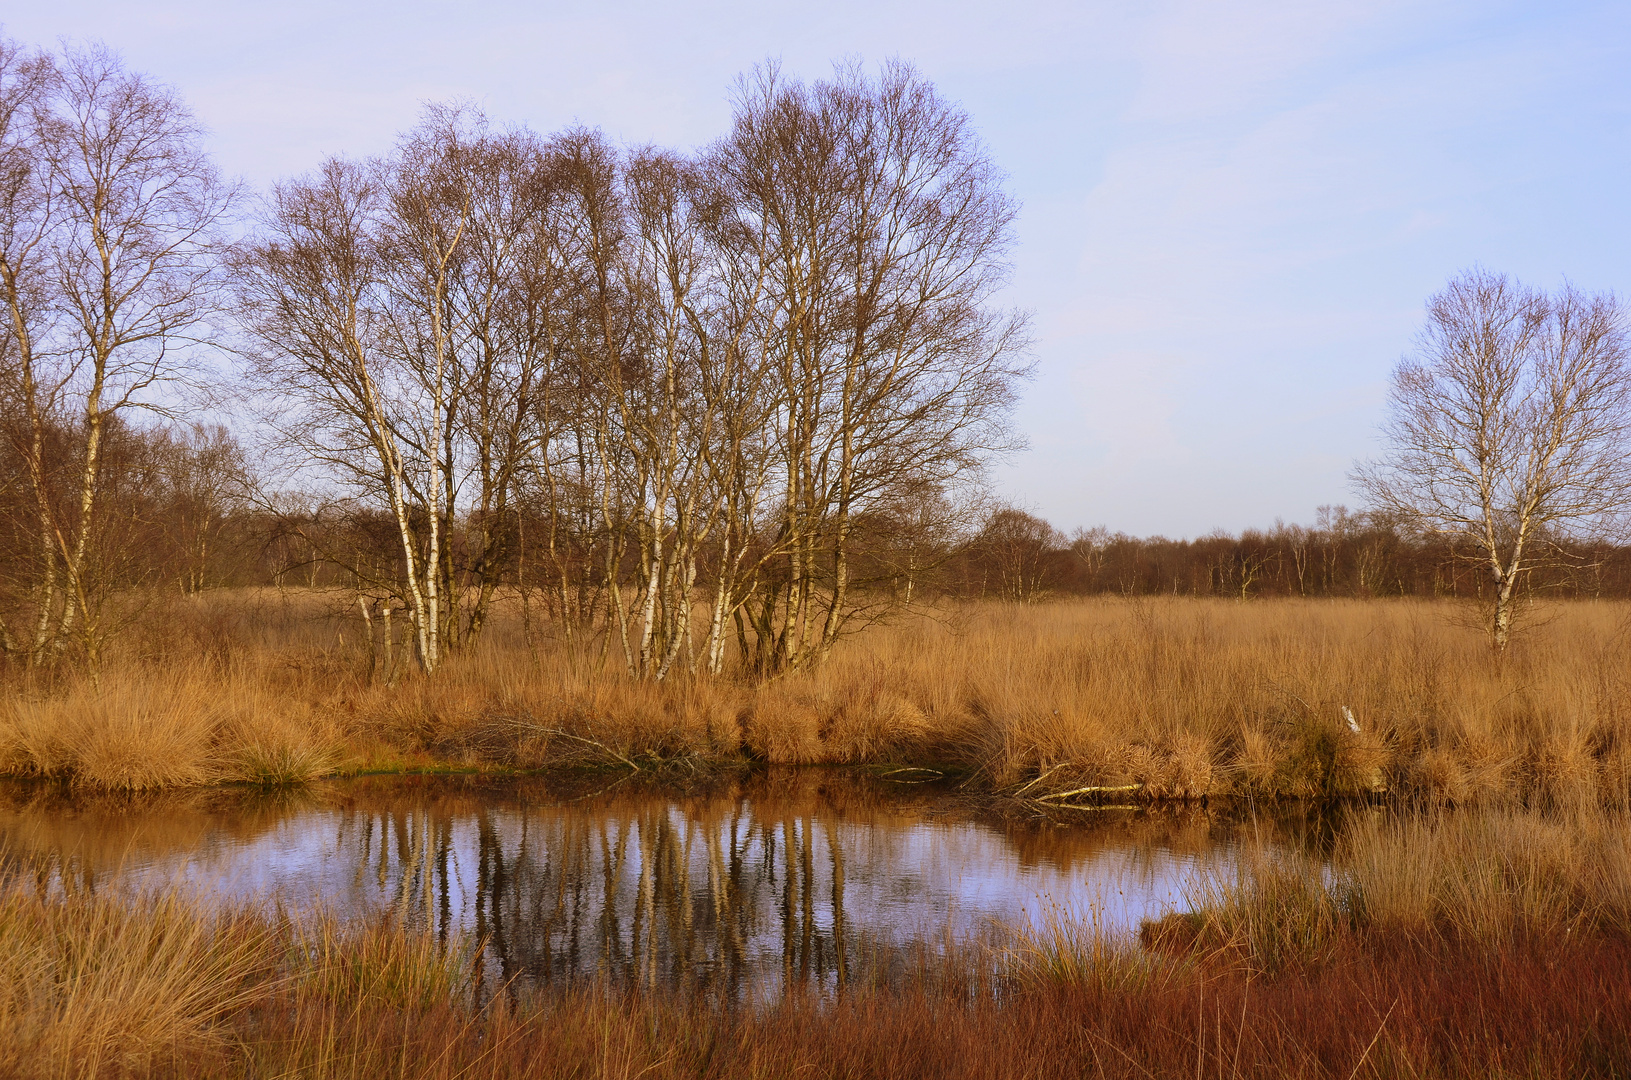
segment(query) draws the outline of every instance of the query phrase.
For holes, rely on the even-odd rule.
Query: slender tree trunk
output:
[[[368,674],[369,682],[373,682],[377,669],[377,654],[373,623],[372,617],[366,597],[359,593],[357,597],[357,602],[363,621],[365,634],[368,645]]]
[[[384,664],[386,673],[385,680],[387,687],[394,686],[396,677],[395,644],[394,632],[392,625],[392,604],[387,597],[382,610]]]
[[[724,536],[719,569],[710,616],[709,631],[703,651],[708,672],[713,675],[719,674],[722,664],[724,627],[726,616],[726,606],[731,594],[730,583],[733,579],[736,563],[732,561],[731,538],[730,530],[727,529]]]

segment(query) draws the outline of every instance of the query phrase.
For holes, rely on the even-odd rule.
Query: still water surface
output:
[[[1141,919],[1184,905],[1186,888],[1227,864],[1247,835],[1318,852],[1330,839],[1318,821],[1261,819],[1200,809],[1059,811],[1052,817],[1003,815],[940,784],[911,785],[827,770],[770,770],[687,791],[600,781],[461,777],[363,777],[272,796],[226,791],[139,799],[76,799],[55,788],[0,786],[0,851],[13,869],[48,867],[82,887],[185,884],[210,896],[366,917],[388,912],[447,937],[481,942],[485,978],[524,987],[600,976],[640,986],[700,981],[735,992],[772,992],[795,984],[834,985],[882,955],[974,936],[994,925],[1040,924],[1051,912],[1096,913],[1107,927],[1131,931]]]

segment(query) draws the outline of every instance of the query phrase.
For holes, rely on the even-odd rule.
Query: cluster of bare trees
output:
[[[0,586],[6,592],[0,641],[6,655],[36,666],[72,647],[94,663],[108,632],[108,597],[126,579],[139,531],[117,507],[152,491],[124,465],[147,459],[135,421],[139,412],[163,413],[179,402],[192,344],[204,335],[217,279],[216,230],[232,208],[237,192],[221,181],[199,146],[199,132],[187,110],[171,93],[124,69],[115,57],[96,49],[36,56],[0,39],[0,430],[9,557]]]
[[[740,84],[732,133],[701,153],[617,149],[593,132],[498,131],[470,109],[436,108],[381,161],[329,161],[311,176],[279,186],[235,265],[240,305],[254,342],[251,383],[279,392],[261,397],[264,418],[303,463],[315,463],[332,501],[394,536],[390,548],[331,530],[312,542],[365,585],[364,610],[404,611],[423,668],[480,633],[496,588],[507,579],[548,608],[553,628],[569,640],[596,624],[631,676],[662,680],[675,666],[720,671],[731,633],[750,667],[769,674],[818,663],[872,602],[856,592],[858,556],[876,532],[911,534],[992,453],[1011,443],[1002,420],[1024,365],[1024,320],[991,304],[1004,279],[1013,208],[966,118],[909,68],[895,64],[873,79],[850,67],[810,85],[764,70]]]
[[[350,584],[369,632],[428,670],[481,635],[499,591],[520,597],[524,619],[645,679],[724,668],[730,655],[763,676],[819,664],[843,634],[927,588],[1029,601],[1056,590],[1322,593],[1459,592],[1467,565],[1492,604],[1491,637],[1504,647],[1523,582],[1599,579],[1631,490],[1624,443],[1631,390],[1625,319],[1615,299],[1566,289],[1549,295],[1479,270],[1459,277],[1433,301],[1418,352],[1395,373],[1387,455],[1355,473],[1373,512],[1302,529],[1176,543],[1084,532],[1069,540],[1032,515],[1001,508],[974,528],[966,493],[984,461],[1015,444],[1005,419],[1026,365],[1026,320],[993,300],[1006,279],[1015,209],[967,118],[904,64],[804,84],[765,67],[738,84],[730,133],[699,152],[617,147],[592,130],[499,129],[469,106],[433,106],[384,158],[336,159],[274,189],[247,220],[240,191],[217,177],[184,104],[101,49],[35,54],[0,40],[0,646],[10,662],[39,667],[71,651],[95,666],[123,589],[165,581],[185,591],[307,567],[309,579]],[[255,477],[226,429],[177,423],[211,381],[199,361],[207,344],[237,353],[237,391],[275,457]]]
[[[381,160],[334,160],[271,193],[246,235],[222,241],[241,200],[204,157],[196,124],[175,96],[96,49],[46,55],[0,42],[0,390],[5,438],[0,457],[7,565],[0,581],[0,646],[31,667],[73,650],[93,665],[110,630],[110,596],[158,577],[197,590],[219,573],[221,538],[257,523],[266,545],[355,584],[364,617],[394,643],[392,614],[404,615],[412,655],[425,670],[480,635],[499,587],[512,585],[570,643],[595,641],[638,678],[723,667],[730,638],[752,668],[770,674],[816,663],[873,608],[875,578],[906,583],[945,549],[934,534],[983,460],[1013,442],[1003,423],[1025,353],[1024,319],[991,303],[1004,281],[1013,209],[967,119],[905,65],[803,85],[767,69],[740,83],[731,133],[699,153],[617,148],[593,131],[497,130],[472,109],[437,106]],[[241,396],[284,456],[255,482],[230,435],[175,423],[200,389],[199,345],[227,337],[242,358]]]

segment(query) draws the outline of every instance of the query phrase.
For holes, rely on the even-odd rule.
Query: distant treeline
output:
[[[856,554],[856,587],[889,603],[939,598],[996,599],[1030,604],[1054,597],[1110,594],[1238,597],[1480,597],[1490,578],[1472,552],[1410,533],[1381,515],[1322,506],[1311,525],[1287,525],[1180,540],[1134,536],[1100,527],[1066,534],[1039,517],[1011,507],[976,513],[939,504],[914,519],[867,520]],[[275,506],[249,496],[264,487],[235,436],[221,426],[135,428],[116,423],[109,429],[99,497],[110,510],[103,520],[119,537],[104,537],[94,550],[124,554],[101,571],[124,587],[155,586],[186,594],[230,586],[329,586],[369,591],[369,582],[390,573],[401,552],[393,519],[346,502],[325,503],[316,496]],[[557,614],[562,563],[585,570],[602,557],[609,540],[599,522],[553,519],[545,502],[523,500],[490,529],[503,535],[504,565],[485,568],[490,579],[527,590],[543,615]],[[1631,598],[1631,546],[1555,544],[1529,577],[1531,592],[1564,598]],[[0,562],[27,563],[34,509],[20,459],[0,448]],[[592,573],[566,574],[588,591],[569,600],[582,611],[604,603]],[[454,544],[452,576],[469,580],[471,553]],[[72,498],[72,477],[62,476],[57,498]],[[717,560],[722,552],[709,549],[701,560]]]
[[[1079,529],[1068,537],[1041,518],[1008,508],[991,514],[980,532],[947,557],[938,587],[961,597],[998,597],[1027,603],[1050,595],[1127,594],[1250,597],[1439,597],[1481,599],[1490,587],[1489,567],[1477,552],[1428,536],[1413,535],[1385,516],[1326,505],[1311,526],[1277,523],[1272,530],[1249,529],[1237,535],[1220,531],[1192,540],[1131,536],[1103,528]],[[1568,598],[1620,598],[1631,596],[1631,548],[1622,545],[1549,542],[1524,583],[1529,593]]]

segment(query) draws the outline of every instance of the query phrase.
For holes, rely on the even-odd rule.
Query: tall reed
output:
[[[1325,963],[1344,952],[1390,950],[1407,941],[1494,952],[1530,944],[1545,948],[1594,936],[1631,942],[1631,815],[1590,807],[1562,811],[1462,810],[1401,814],[1382,809],[1351,813],[1326,867],[1304,855],[1271,850],[1261,843],[1248,843],[1223,870],[1193,885],[1188,910],[1143,926],[1142,940],[1159,951],[1189,956],[1214,956],[1266,971]]]

